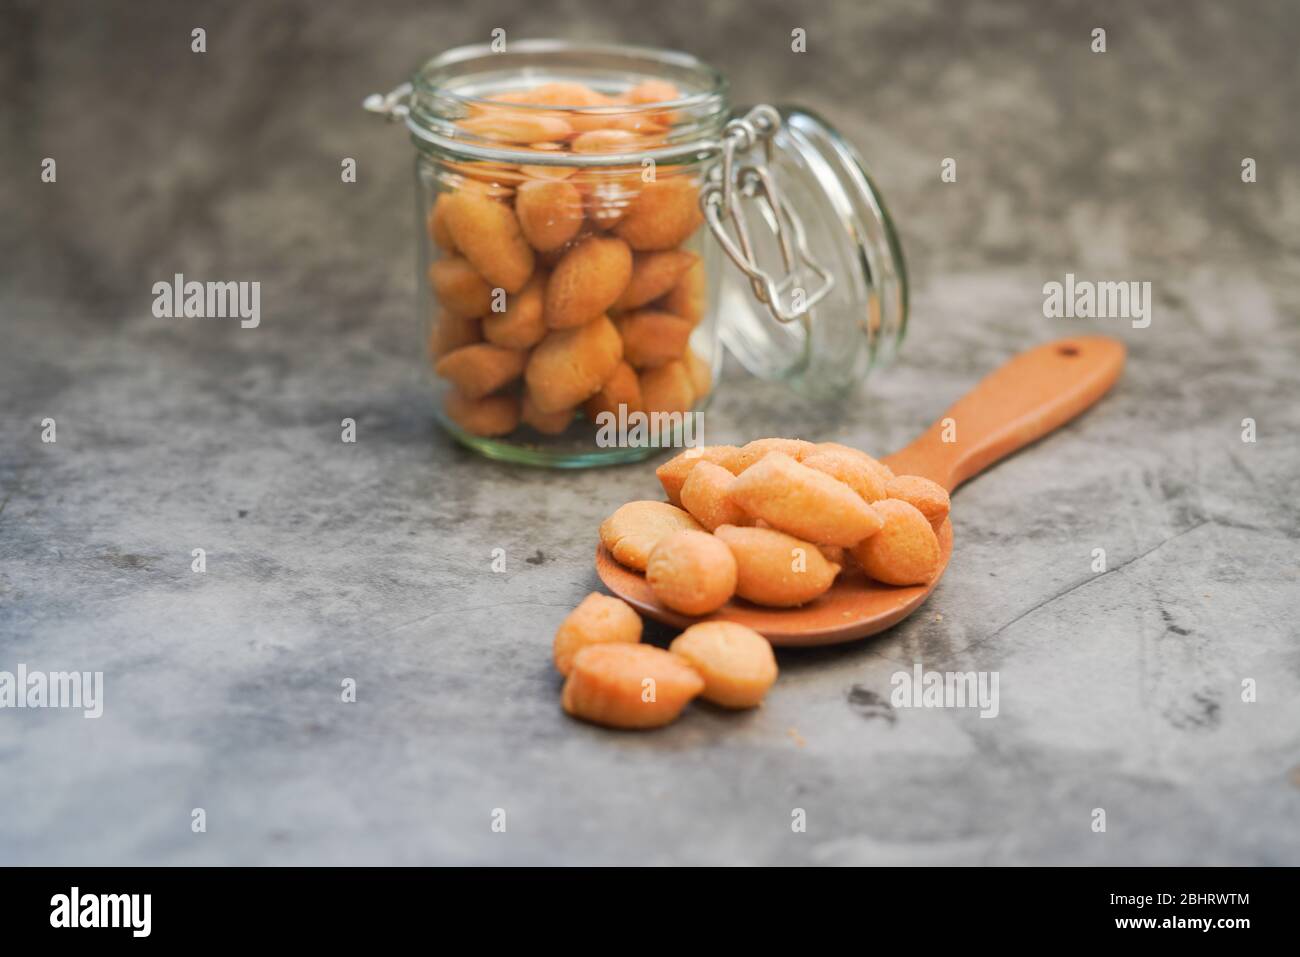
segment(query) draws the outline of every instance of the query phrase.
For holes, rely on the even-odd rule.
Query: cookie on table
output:
[[[719,706],[734,709],[752,708],[758,706],[778,676],[778,667],[771,645],[761,634],[746,626],[734,622],[721,621],[699,623],[688,628],[671,643],[669,651],[684,658],[702,677],[705,685],[701,698]]]
[[[574,656],[562,693],[562,705],[567,714],[604,726],[625,729],[642,729],[663,726],[676,719],[689,702],[704,689],[705,681],[682,657],[651,645],[617,642],[595,644],[584,648]]]
[[[553,645],[554,663],[560,674],[567,676],[571,670],[573,658],[582,650],[590,645],[611,642],[636,643],[640,641],[642,632],[642,621],[633,609],[620,599],[598,593],[591,593],[564,619],[556,633]]]

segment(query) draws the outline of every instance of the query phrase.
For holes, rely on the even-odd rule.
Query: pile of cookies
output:
[[[698,170],[658,166],[583,167],[577,159],[573,165],[478,163],[450,164],[426,221],[436,258],[427,272],[439,309],[428,343],[435,374],[451,383],[443,402],[447,416],[465,431],[478,436],[503,436],[524,424],[545,435],[563,434],[581,413],[593,421],[600,412],[686,412],[711,390],[711,367],[689,344],[706,311],[707,279],[699,254],[684,247],[701,226]],[[672,85],[649,81],[614,97],[575,83],[550,83],[493,97],[460,123],[467,135],[516,150],[580,155],[645,150],[661,142],[674,117],[671,110],[653,110],[653,104],[679,97]]]
[[[735,597],[768,607],[791,608],[810,603],[826,592],[850,561],[879,583],[901,586],[927,584],[938,574],[941,558],[937,532],[949,514],[947,490],[924,477],[899,475],[864,452],[839,444],[767,437],[742,446],[689,448],[656,470],[669,502],[637,501],[621,506],[600,526],[600,542],[621,565],[643,572],[659,603],[686,616],[710,615]],[[612,727],[652,727],[672,721],[696,694],[726,707],[755,707],[776,678],[776,663],[766,639],[745,626],[725,621],[702,622],[687,629],[666,652],[639,644],[642,625],[635,611],[619,599],[591,594],[565,621],[555,639],[555,665],[567,678],[561,701],[567,713]]]
[[[563,621],[554,639],[554,663],[565,679],[561,704],[568,714],[614,728],[649,728],[665,725],[676,719],[696,695],[724,708],[739,709],[756,707],[777,678],[777,666],[771,646],[760,634],[745,626],[729,622],[705,622],[684,630],[666,650],[640,643],[642,624],[636,612],[620,599],[593,592]]]
[[[601,541],[619,563],[644,573],[659,602],[687,616],[709,614],[736,596],[767,607],[796,607],[824,594],[847,563],[856,561],[870,578],[888,585],[927,584],[938,570],[940,555],[937,530],[949,513],[949,497],[940,485],[919,476],[897,476],[885,465],[859,450],[834,443],[817,444],[797,439],[760,439],[743,446],[713,446],[686,450],[656,470],[669,502],[636,501],[620,507],[600,526]]]

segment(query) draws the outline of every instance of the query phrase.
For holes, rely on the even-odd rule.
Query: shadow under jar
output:
[[[426,63],[406,86],[367,101],[367,108],[405,120],[417,149],[421,303],[439,420],[456,439],[490,457],[524,464],[577,467],[641,460],[665,445],[690,444],[691,416],[708,402],[721,362],[719,302],[728,302],[727,343],[750,370],[813,395],[841,393],[864,376],[884,339],[902,336],[907,290],[896,238],[854,153],[842,155],[849,191],[869,208],[848,210],[826,183],[838,174],[826,157],[844,144],[814,117],[808,132],[834,141],[791,146],[804,113],[757,108],[744,124],[734,121],[723,76],[693,57],[669,51],[524,40],[499,53],[483,46],[454,49]],[[809,249],[812,234],[799,222],[782,227],[790,203],[768,191],[767,175],[782,177],[801,206],[816,207],[814,222],[830,221],[831,253]],[[858,222],[846,243],[844,220],[865,214],[879,233],[876,249]],[[744,157],[762,148],[765,164],[751,166]],[[883,300],[889,276],[894,279],[893,301]]]

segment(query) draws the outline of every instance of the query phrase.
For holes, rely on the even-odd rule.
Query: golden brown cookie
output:
[[[617,642],[595,644],[583,649],[575,656],[562,692],[562,706],[569,715],[613,728],[637,729],[663,726],[676,719],[689,702],[704,689],[704,680],[680,657],[651,645]]]
[[[531,111],[499,109],[457,121],[458,126],[468,134],[497,142],[521,145],[563,141],[573,134],[573,128],[566,120],[551,113]]]
[[[688,448],[657,468],[655,473],[670,501],[675,505],[681,505],[681,490],[690,472],[699,461],[709,461],[734,473],[738,462],[740,450],[737,446],[723,445]]]
[[[516,192],[515,208],[523,235],[538,252],[550,252],[561,248],[577,236],[585,220],[583,197],[575,185],[564,180],[542,179],[523,183]]]
[[[545,300],[545,317],[547,325],[553,329],[565,329],[583,325],[602,315],[619,297],[629,282],[632,266],[631,250],[623,240],[596,235],[582,240],[566,252],[555,267],[547,284]]]
[[[761,634],[746,626],[734,622],[721,621],[699,623],[688,628],[671,643],[669,651],[684,658],[704,680],[705,686],[701,696],[706,700],[725,708],[739,709],[757,707],[778,676],[778,668],[771,645]]]
[[[731,490],[731,498],[750,515],[764,520],[775,529],[820,544],[852,546],[880,530],[882,522],[872,507],[848,486],[826,474],[803,465],[781,452],[771,452],[740,474]]]
[[[434,368],[437,375],[449,380],[468,398],[477,399],[496,391],[519,376],[525,368],[526,354],[517,350],[507,349],[486,343],[475,343],[452,351],[439,359]]]
[[[696,261],[662,300],[661,305],[663,309],[681,317],[696,325],[703,319],[707,305],[707,276],[702,261]]]
[[[622,312],[639,308],[671,292],[684,276],[700,260],[697,255],[688,251],[672,249],[661,251],[634,254],[631,278],[627,287],[613,305],[613,309]]]
[[[521,231],[514,211],[505,203],[489,197],[474,189],[461,189],[444,196],[446,225],[456,247],[490,286],[504,288],[508,294],[521,290],[532,274],[534,266],[534,253]]]
[[[679,530],[661,537],[650,553],[646,568],[646,579],[659,603],[682,614],[694,616],[709,614],[724,605],[735,592],[737,573],[735,560],[727,546],[717,538],[703,531]]]
[[[444,397],[444,409],[448,417],[461,428],[474,435],[486,437],[495,437],[508,434],[518,427],[520,416],[520,404],[517,396],[506,394],[490,395],[480,399],[472,399],[451,388]]]
[[[671,361],[663,365],[643,370],[639,378],[644,412],[650,413],[688,412],[695,403],[694,388],[687,367],[680,361]]]
[[[527,362],[525,377],[529,391],[539,410],[547,413],[577,406],[598,392],[619,364],[622,356],[622,342],[615,327],[608,318],[601,316],[592,322],[578,328],[551,331],[534,349]]]
[[[710,461],[702,460],[695,463],[688,473],[680,491],[680,504],[689,513],[708,531],[712,531],[721,525],[747,525],[753,523],[747,513],[730,498],[731,490],[737,479],[730,471]]]
[[[738,573],[736,594],[756,604],[774,607],[793,607],[812,601],[829,589],[840,569],[838,565],[827,562],[815,545],[772,529],[724,525],[715,530],[715,535],[727,544],[736,560]]]
[[[873,503],[887,497],[881,472],[868,463],[866,456],[853,455],[846,451],[818,447],[800,461],[807,467],[823,473],[849,486],[867,503]]]
[[[592,592],[563,620],[554,638],[553,653],[556,668],[563,676],[569,674],[574,656],[585,647],[598,643],[617,642],[634,644],[640,641],[642,632],[642,621],[633,609],[620,599]]]
[[[884,499],[873,506],[884,521],[881,530],[852,549],[853,554],[868,576],[882,583],[901,586],[928,584],[938,571],[941,554],[936,534],[924,515],[910,503],[895,499]]]
[[[482,321],[482,334],[487,341],[500,346],[513,349],[528,349],[540,342],[548,330],[544,320],[543,309],[547,274],[539,269],[521,291],[507,298],[505,312],[489,312]]]
[[[935,529],[948,517],[950,509],[950,498],[948,492],[941,486],[933,481],[920,476],[906,475],[897,475],[886,486],[887,497],[908,502],[919,510]]]
[[[879,474],[882,482],[886,483],[895,476],[891,468],[859,449],[838,443],[832,442],[824,442],[817,445],[817,450],[827,450],[847,454],[858,458]]]
[[[537,408],[529,393],[525,390],[521,406],[521,421],[543,435],[559,435],[567,429],[574,419],[576,410],[572,408],[563,409],[552,412],[544,412]]]
[[[587,400],[584,406],[584,414],[594,423],[601,412],[608,412],[617,419],[620,405],[625,406],[625,415],[640,411],[642,403],[639,380],[635,371],[628,363],[621,361],[597,393]]]
[[[601,542],[619,563],[638,571],[645,571],[651,552],[660,539],[671,532],[687,529],[701,531],[701,527],[687,512],[666,503],[651,501],[634,501],[621,506],[602,522],[599,531]]]
[[[616,325],[623,339],[625,360],[634,367],[640,369],[653,368],[684,357],[692,330],[690,323],[669,313],[650,310],[639,310],[623,315],[617,320]]]
[[[449,256],[438,259],[430,265],[428,273],[431,287],[438,302],[446,311],[463,318],[479,318],[490,312],[492,304],[492,288],[464,257]]]
[[[645,184],[633,200],[626,214],[614,228],[614,232],[637,251],[665,250],[679,246],[703,223],[703,215],[699,207],[698,189],[688,177],[674,176]]]
[[[741,452],[737,458],[735,472],[739,475],[771,452],[781,452],[798,461],[815,450],[813,443],[798,439],[778,438],[774,437],[754,440],[741,447]]]

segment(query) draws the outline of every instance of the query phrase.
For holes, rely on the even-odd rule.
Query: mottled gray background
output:
[[[0,863],[1300,863],[1300,681],[1297,475],[1300,206],[1300,13],[1294,3],[789,2],[344,3],[8,2],[0,27],[0,668],[104,670],[108,702],[98,722],[63,711],[0,711]],[[614,735],[564,718],[548,656],[553,627],[596,582],[590,565],[596,523],[619,502],[657,491],[649,466],[575,474],[504,468],[451,446],[432,420],[414,308],[411,151],[402,133],[362,114],[358,103],[439,49],[484,38],[498,25],[510,35],[629,41],[690,49],[729,73],[739,99],[803,102],[833,118],[866,155],[902,230],[913,276],[913,325],[901,359],[842,408],[808,407],[730,367],[708,425],[714,441],[792,432],[886,451],[905,442],[988,370],[1029,343],[1083,331],[1114,331],[1132,350],[1117,391],[1085,418],[964,488],[955,500],[956,549],[950,571],[921,613],[883,637],[836,649],[781,655],[782,678],[761,710],[731,715],[701,706],[660,734]],[[1072,271],[1084,278],[1152,281],[1156,298],[1153,326],[1043,319],[1041,285]],[[890,673],[917,660],[928,668],[1000,671],[1002,715],[886,709]],[[178,271],[194,278],[262,281],[263,326],[153,319],[150,286]],[[360,182],[340,184],[340,157],[359,160]],[[341,417],[358,419],[357,445],[339,443]],[[488,572],[491,548],[508,549],[508,574]],[[1109,53],[1089,52],[1092,27],[1108,28]],[[208,54],[189,52],[192,27],[208,29]],[[788,51],[792,27],[808,30],[808,54]],[[58,184],[38,180],[44,156],[58,159]],[[939,183],[939,162],[957,158],[958,183]],[[208,549],[207,574],[190,573],[190,550]],[[58,420],[57,445],[38,441],[45,416]],[[338,701],[343,677],[358,681],[358,703]],[[791,833],[791,808],[807,809],[808,833]],[[1258,444],[1240,442],[1245,416],[1258,419]],[[1244,156],[1258,160],[1258,183],[1240,182]],[[193,807],[207,810],[208,833],[190,833]],[[1110,572],[1089,570],[1094,547],[1107,549]],[[495,807],[507,809],[508,833],[489,832]],[[1258,703],[1240,701],[1242,679],[1258,681]],[[1106,834],[1089,829],[1095,807],[1108,811]]]

